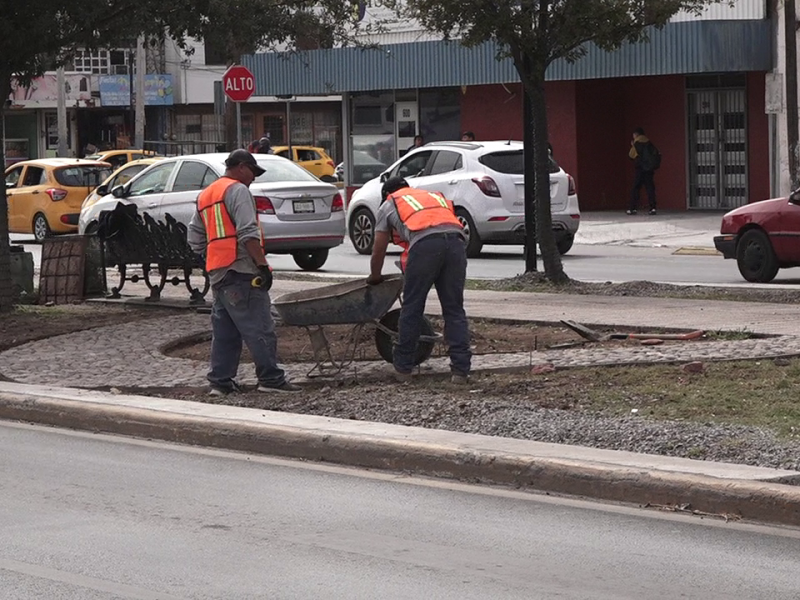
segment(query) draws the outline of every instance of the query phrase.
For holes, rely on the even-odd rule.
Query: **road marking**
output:
[[[181,598],[163,593],[101,579],[67,572],[55,569],[8,559],[0,558],[0,569],[38,578],[85,588],[107,593],[133,600],[185,600]]]
[[[708,247],[681,247],[672,252],[673,255],[683,255],[706,256],[721,256],[721,253],[714,248]]]

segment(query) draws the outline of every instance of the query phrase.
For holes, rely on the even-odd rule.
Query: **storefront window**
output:
[[[353,164],[348,166],[351,184],[360,185],[381,174],[396,158],[394,112],[394,91],[357,94],[351,95],[351,140]]]
[[[420,133],[423,137],[425,142],[453,140],[460,140],[460,90],[456,88],[441,88],[437,89],[424,89],[419,91]]]

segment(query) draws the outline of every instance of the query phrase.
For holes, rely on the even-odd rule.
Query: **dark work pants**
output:
[[[394,350],[394,365],[397,371],[408,374],[413,370],[416,347],[420,336],[426,300],[431,288],[435,286],[442,310],[445,327],[444,334],[451,362],[451,370],[455,373],[466,375],[470,372],[471,355],[468,324],[463,304],[467,260],[465,243],[460,233],[435,234],[417,241],[410,249],[405,272],[402,307],[399,322],[399,338]]]
[[[656,195],[654,179],[654,171],[645,171],[636,167],[635,174],[635,181],[632,189],[629,208],[632,210],[637,210],[639,203],[641,187],[644,187],[648,198],[650,209],[656,209]]]
[[[234,379],[237,373],[243,342],[247,347],[253,359],[259,384],[270,386],[280,386],[285,380],[284,371],[277,365],[277,339],[274,322],[270,310],[270,298],[266,289],[251,286],[252,274],[243,274],[230,271],[218,285],[212,288],[214,299],[211,316],[212,328],[211,369],[207,377],[213,386],[223,389],[232,389]]]

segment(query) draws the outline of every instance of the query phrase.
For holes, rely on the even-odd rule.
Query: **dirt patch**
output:
[[[512,323],[470,318],[471,343],[474,354],[510,353],[542,350],[565,345],[572,347],[590,343],[572,330],[562,325],[531,323]],[[313,362],[313,350],[306,330],[298,327],[278,327],[278,349],[280,362]],[[208,362],[210,355],[210,332],[184,343],[169,347],[165,352],[168,356]],[[351,338],[352,327],[344,325],[325,327],[325,333],[334,356],[343,357]],[[381,360],[374,341],[375,327],[365,327],[359,339],[356,356],[357,360]],[[624,333],[639,333],[639,328],[592,326],[599,334]],[[641,340],[620,340],[616,339],[598,343],[601,345],[641,345]],[[443,331],[443,320],[434,317],[430,319],[438,332]],[[434,356],[442,354],[445,348],[440,344],[434,352]],[[242,360],[246,362],[253,362],[245,349]],[[707,340],[715,335],[710,334],[694,341]],[[666,343],[691,343],[688,341],[667,341]],[[662,331],[648,330],[648,333],[665,333]]]
[[[110,325],[120,324],[144,319],[162,317],[175,312],[165,310],[133,308],[92,304],[82,304],[47,307],[41,306],[19,306],[9,313],[0,315],[0,351],[29,342],[69,333]]]

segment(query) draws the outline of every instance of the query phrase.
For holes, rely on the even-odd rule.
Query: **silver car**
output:
[[[250,189],[254,196],[267,252],[277,254],[291,254],[299,267],[304,270],[318,270],[327,260],[329,249],[342,244],[345,234],[344,203],[338,189],[333,185],[322,182],[301,167],[286,159],[275,155],[256,154],[256,159],[265,172],[251,184]],[[163,220],[166,213],[187,226],[196,209],[196,200],[200,191],[224,174],[226,153],[172,157],[159,161],[138,174],[123,186],[119,186],[95,203],[81,210],[79,222],[79,233],[91,232],[97,228],[100,212],[114,209],[117,203],[135,204],[141,213],[148,213],[157,220]]]

